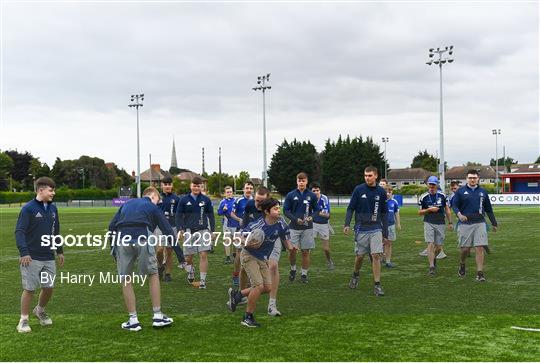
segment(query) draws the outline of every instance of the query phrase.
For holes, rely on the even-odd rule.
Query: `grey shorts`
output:
[[[433,243],[437,245],[443,245],[445,237],[445,224],[435,224],[424,222],[424,238],[426,243]]]
[[[190,238],[185,237],[183,243],[182,241],[184,255],[189,256],[199,253],[204,252],[210,251],[212,248],[213,241],[208,239],[210,231],[207,229],[191,233],[190,230],[185,231],[190,233]]]
[[[153,233],[155,240],[156,244],[155,242],[156,247],[172,247],[172,244],[173,240],[168,236],[163,235],[162,231],[157,227],[156,228]],[[176,240],[178,232],[176,227],[172,227],[174,232],[174,240]]]
[[[279,239],[275,241],[274,247],[269,257],[269,260],[273,260],[279,262],[282,249],[282,243],[280,239]]]
[[[321,239],[325,240],[329,240],[330,236],[330,227],[329,223],[321,224],[317,223],[313,223],[314,238],[320,237]]]
[[[117,261],[117,268],[119,276],[131,275],[134,271],[135,264],[137,264],[137,275],[151,275],[158,272],[155,246],[147,243],[143,240],[139,243],[137,242],[127,245],[119,245],[114,247]]]
[[[315,248],[314,233],[314,229],[298,230],[290,229],[291,243],[297,247],[302,250],[309,250]]]
[[[480,223],[468,224],[460,223],[458,233],[458,247],[472,247],[483,246],[488,245],[487,229],[485,223]]]
[[[377,231],[375,232],[364,232],[355,234],[355,251],[356,255],[363,255],[368,253],[373,254],[383,254],[382,231]]]
[[[24,290],[30,291],[34,291],[40,286],[43,288],[54,288],[54,279],[56,276],[56,269],[55,260],[42,261],[32,260],[28,266],[24,266],[20,265],[20,268],[22,280],[22,286]]]
[[[393,225],[389,225],[388,228],[388,240],[393,241],[394,241],[397,239],[396,228],[395,224]]]

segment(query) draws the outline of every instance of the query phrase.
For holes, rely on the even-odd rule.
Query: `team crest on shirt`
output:
[[[298,197],[296,195],[293,200],[298,200]]]
[[[278,236],[278,231],[276,231],[278,230],[274,231],[274,236]]]
[[[380,196],[376,196],[375,199],[377,201],[381,200],[380,199]]]
[[[306,199],[308,200],[306,201],[310,201],[311,199],[311,198],[309,195]]]
[[[482,198],[484,196],[483,192],[480,192],[479,194]]]
[[[38,213],[34,216],[37,218],[42,218],[43,216],[40,212],[36,212]]]
[[[192,204],[192,203],[188,201],[186,204],[186,205],[191,206]]]
[[[171,204],[175,204],[175,200],[173,198],[171,201]]]
[[[464,194],[469,194],[468,191],[465,191]]]
[[[304,204],[308,204],[309,203],[308,200],[304,200],[303,202]]]
[[[367,198],[366,194],[364,194],[360,197],[363,198]]]
[[[205,202],[200,202],[199,205],[201,207],[203,207],[205,204]]]

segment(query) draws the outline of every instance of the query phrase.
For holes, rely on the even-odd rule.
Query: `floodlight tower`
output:
[[[266,131],[265,108],[265,93],[268,88],[269,91],[272,87],[266,84],[269,82],[270,73],[258,77],[257,86],[252,88],[255,91],[261,90],[263,97],[263,185],[268,188],[267,165],[267,156],[266,135]]]
[[[496,155],[495,153],[496,159],[495,157],[496,165],[496,190],[498,194],[499,192],[499,172],[498,165],[499,167],[498,148],[498,135],[501,135],[501,130],[499,129],[493,129],[492,132],[493,135],[495,135],[495,143],[496,148],[495,146]],[[506,160],[503,160],[503,166],[504,164]]]
[[[425,64],[430,65],[434,64],[439,66],[440,82],[440,119],[439,132],[440,130],[439,140],[440,144],[439,145],[440,155],[439,164],[440,182],[441,188],[444,192],[446,187],[445,178],[445,172],[444,167],[445,163],[444,152],[444,140],[443,117],[443,102],[442,79],[442,66],[447,63],[452,63],[455,59],[448,57],[453,55],[453,51],[454,47],[452,45],[439,48],[433,49],[435,48],[429,48],[429,59]],[[439,56],[433,59],[436,53]],[[448,53],[447,57],[444,53]]]
[[[141,185],[140,162],[140,148],[139,125],[139,107],[143,106],[142,102],[144,99],[144,94],[136,94],[131,96],[131,101],[132,103],[127,106],[132,107],[136,107],[137,123],[137,181],[136,179],[137,185],[137,197],[140,198],[141,196]]]
[[[387,144],[389,141],[389,137],[382,137],[382,141],[384,144],[384,177],[386,180],[387,176]]]

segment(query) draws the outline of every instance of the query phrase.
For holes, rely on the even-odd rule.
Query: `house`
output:
[[[253,184],[255,189],[259,188],[258,187],[263,185],[262,179],[258,178],[250,178],[250,180]]]
[[[540,193],[540,164],[515,164],[510,167],[510,172],[507,172],[500,174],[502,181],[502,193]]]
[[[146,182],[155,187],[159,187],[161,180],[167,177],[173,177],[168,171],[161,169],[160,164],[151,164],[151,167],[141,173],[141,182]]]
[[[428,177],[435,174],[422,168],[405,168],[401,169],[392,169],[388,170],[386,178],[391,186],[396,188],[400,188],[407,185],[424,185]]]
[[[484,166],[479,165],[477,166],[456,166],[451,168],[445,172],[445,177],[447,184],[453,181],[458,181],[461,185],[465,185],[467,181],[467,172],[472,169],[477,170],[479,174],[479,184],[495,184],[496,180],[496,168],[493,166]],[[504,170],[504,166],[499,166],[499,179]]]

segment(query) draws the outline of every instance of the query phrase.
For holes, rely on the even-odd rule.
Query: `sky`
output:
[[[205,148],[207,172],[218,170],[218,147],[222,148],[222,171],[235,174],[246,169],[252,177],[261,177],[263,160],[262,133],[262,92],[252,90],[259,75],[270,73],[271,89],[266,92],[266,110],[268,161],[283,139],[310,140],[321,152],[327,139],[335,140],[340,135],[371,137],[384,149],[380,138],[388,136],[387,157],[391,168],[408,167],[419,149],[439,154],[439,66],[426,64],[429,49],[454,45],[453,63],[443,65],[445,159],[450,167],[472,161],[486,163],[495,156],[494,128],[500,129],[499,149],[520,162],[534,162],[540,153],[539,107],[539,2],[308,2],[202,2],[26,2],[2,1],[1,10],[0,150],[28,151],[51,166],[56,158],[73,159],[85,154],[111,161],[130,172],[136,169],[136,110],[128,107],[131,94],[145,93],[140,115],[141,170],[148,169],[149,159],[165,168],[170,167],[172,142],[175,138],[179,167],[201,172],[201,147]]]

